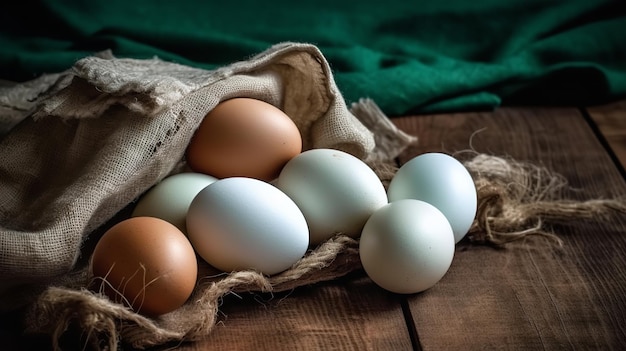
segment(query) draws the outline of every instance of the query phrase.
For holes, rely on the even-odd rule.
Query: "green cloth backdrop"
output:
[[[626,0],[437,0],[425,1],[373,0],[263,1],[242,0],[200,1],[146,0],[71,1],[57,0],[25,1],[12,2],[17,8],[10,10],[6,3],[0,15],[0,79],[24,81],[46,72],[57,72],[68,68],[79,58],[110,48],[117,57],[146,58],[156,56],[165,60],[210,69],[244,59],[282,41],[308,42],[317,45],[331,64],[337,84],[349,103],[363,97],[371,97],[390,116],[419,112],[490,109],[503,105],[522,104],[590,105],[607,102],[626,96]]]

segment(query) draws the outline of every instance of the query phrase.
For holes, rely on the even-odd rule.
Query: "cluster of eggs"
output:
[[[220,271],[254,270],[271,276],[288,269],[305,255],[307,250],[339,233],[360,239],[360,257],[365,271],[376,284],[392,292],[413,293],[428,289],[441,279],[451,265],[455,245],[468,231],[476,212],[476,192],[472,178],[462,164],[450,156],[440,153],[429,153],[415,157],[400,168],[386,189],[374,171],[365,162],[350,154],[336,149],[316,148],[303,151],[300,130],[282,110],[260,100],[237,98],[221,102],[203,119],[187,148],[186,157],[190,170],[167,177],[150,189],[137,201],[131,216],[108,229],[97,244],[91,259],[91,270],[99,289],[110,297],[148,315],[159,315],[177,309],[189,298],[196,284],[198,269],[196,255]]]

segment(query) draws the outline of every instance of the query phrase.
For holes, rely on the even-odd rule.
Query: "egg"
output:
[[[288,269],[304,255],[308,247],[309,235],[305,218],[297,206],[288,196],[271,184],[257,179],[244,177],[230,177],[216,181],[199,192],[190,205],[187,217],[188,236],[197,253],[207,262],[214,267],[225,272],[244,270],[255,270],[267,275],[272,275]]]
[[[387,204],[375,212],[368,220],[364,227],[359,243],[359,255],[365,272],[377,285],[391,292],[405,294],[419,293],[432,287],[441,280],[450,268],[454,256],[455,244],[452,229],[446,218],[437,208],[423,201],[411,199],[404,199]]]
[[[192,246],[185,235],[171,223],[155,217],[132,217],[115,224],[105,232],[96,245],[90,261],[90,270],[93,277],[93,288],[105,294],[112,300],[126,305],[135,311],[150,316],[158,316],[172,311],[183,305],[192,293],[196,283],[198,269],[196,256]]]
[[[186,233],[186,216],[190,203],[200,190],[217,180],[216,178],[202,173],[190,172],[183,172],[165,178],[142,195],[136,204],[131,215],[132,217],[145,216],[158,217],[171,223],[184,233]]]
[[[445,215],[453,229],[456,244],[467,234],[475,218],[477,207],[477,192],[472,176],[462,163],[452,156],[442,153],[433,152],[420,155],[413,158],[400,167],[390,182],[388,188],[388,198],[390,202],[402,199],[415,199],[427,202],[435,206]]]
[[[278,108],[270,104],[260,100],[248,98],[233,98],[220,103],[204,117],[189,143],[186,152],[186,159],[190,168],[196,172],[204,173],[218,178],[235,177],[248,177],[268,181],[275,179],[287,161],[302,151],[302,139],[298,128],[291,118]]]
[[[319,244],[339,232],[354,238],[359,236],[366,221],[373,212],[388,202],[384,185],[372,169],[365,162],[350,154],[339,150],[320,148],[305,151],[293,158],[285,165],[276,182],[276,186],[288,195],[298,206],[306,218],[309,228],[311,245]]]

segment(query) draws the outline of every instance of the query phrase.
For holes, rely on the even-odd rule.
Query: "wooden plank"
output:
[[[611,149],[624,168],[626,168],[626,100],[621,100],[614,103],[588,108],[587,110],[592,120],[596,125],[598,129],[602,134]]]
[[[626,243],[626,217],[622,215],[611,220],[573,220],[553,228],[564,242],[562,249],[541,238],[528,238],[502,249],[474,245],[464,242],[458,244],[451,269],[438,284],[426,292],[410,297],[409,302],[412,316],[424,350],[458,349],[468,350],[483,349],[624,349],[626,345],[626,329],[623,323],[626,312],[626,299],[623,292],[626,285],[626,256],[622,254]],[[492,113],[476,113],[420,116],[416,118],[399,118],[394,120],[399,127],[418,136],[421,142],[402,156],[402,161],[424,152],[435,151],[454,152],[471,148],[479,152],[516,159],[544,166],[564,175],[575,189],[563,195],[577,199],[602,198],[626,195],[625,182],[577,109],[525,109],[503,108]]]
[[[563,248],[556,247],[541,239],[531,238],[501,249],[462,243],[458,245],[452,267],[443,280],[426,292],[406,297],[386,292],[376,286],[361,272],[356,272],[345,279],[299,288],[289,293],[232,295],[224,298],[217,327],[204,341],[177,346],[176,350],[274,350],[279,349],[412,350],[411,335],[418,335],[421,349],[429,350],[452,349],[622,349],[626,347],[626,327],[622,324],[626,313],[626,299],[623,292],[626,287],[626,260],[623,250],[626,245],[626,220],[623,216],[609,220],[574,221],[554,227],[564,242]],[[492,113],[468,113],[394,118],[394,122],[401,128],[420,137],[420,143],[402,156],[401,162],[427,151],[454,152],[473,148],[477,151],[546,166],[566,176],[574,190],[565,195],[578,199],[626,196],[626,186],[617,169],[577,109],[504,108]],[[625,123],[613,118],[614,127],[602,129],[607,136]],[[623,105],[609,115],[620,116]],[[590,115],[596,120],[598,112],[590,108]]]
[[[218,324],[206,340],[183,345],[176,350],[279,350],[411,350],[412,347],[401,305],[401,297],[388,294],[374,286],[372,282],[359,271],[351,275],[333,282],[316,284],[312,286],[298,288],[291,292],[273,295],[263,294],[244,294],[239,297],[233,296],[224,299]]]

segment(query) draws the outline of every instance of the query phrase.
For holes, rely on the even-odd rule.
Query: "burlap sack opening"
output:
[[[301,43],[280,43],[249,59],[212,71],[202,70],[154,59],[144,60],[116,58],[107,52],[80,60],[67,72],[44,76],[30,82],[0,88],[0,103],[5,114],[2,131],[7,132],[0,141],[0,238],[2,254],[0,258],[1,311],[31,304],[28,322],[31,332],[46,333],[59,337],[71,322],[90,327],[97,344],[102,336],[109,348],[115,348],[119,339],[138,348],[174,340],[193,339],[207,334],[214,322],[216,303],[207,297],[209,279],[206,264],[200,268],[204,283],[199,285],[190,305],[158,320],[150,320],[86,290],[90,279],[86,263],[90,254],[88,240],[96,240],[99,233],[147,190],[168,175],[187,170],[184,155],[187,144],[204,116],[221,101],[235,97],[257,98],[277,106],[293,119],[302,134],[304,149],[331,148],[345,151],[372,164],[384,165],[416,139],[394,128],[372,101],[359,102],[360,120],[349,110],[335,84],[328,63],[315,46]],[[307,271],[324,269],[331,262],[339,262],[337,254],[354,247],[355,241],[339,237],[318,248],[317,253],[328,251],[332,257],[299,262],[300,268],[269,282],[262,276],[247,275],[234,289],[269,291],[280,282],[285,290],[306,283]],[[331,279],[355,269],[352,261],[344,270],[337,264],[321,279]],[[208,300],[209,304],[197,306],[198,300]]]
[[[19,124],[1,141],[0,165],[3,176],[0,184],[3,254],[0,260],[0,276],[1,280],[20,279],[39,280],[67,273],[76,262],[82,240],[98,227],[162,178],[183,168],[185,147],[202,117],[220,101],[234,97],[249,97],[263,100],[279,107],[292,117],[302,134],[305,149],[324,147],[339,148],[363,159],[374,149],[374,136],[349,112],[334,83],[328,65],[319,51],[313,46],[301,44],[280,44],[251,59],[214,71],[209,72],[157,60],[106,59],[90,57],[80,60],[69,74],[74,77],[67,86],[43,100],[34,113]]]

